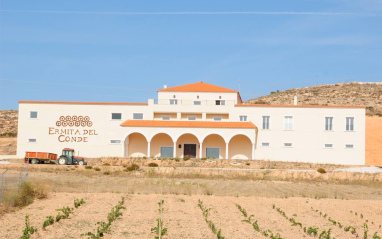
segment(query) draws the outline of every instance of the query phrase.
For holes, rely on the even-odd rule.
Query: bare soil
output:
[[[305,227],[318,227],[319,231],[332,229],[332,236],[336,238],[356,238],[356,236],[350,233],[328,221],[329,217],[338,221],[345,226],[355,226],[359,236],[363,236],[363,225],[368,219],[369,233],[369,238],[376,232],[381,235],[382,231],[379,227],[382,221],[382,203],[378,200],[345,200],[325,199],[287,198],[241,197],[224,197],[200,195],[163,195],[159,194],[145,195],[114,193],[53,193],[49,199],[37,201],[25,208],[16,212],[7,214],[0,218],[0,238],[18,238],[22,233],[25,215],[30,214],[31,225],[38,228],[37,233],[33,234],[32,238],[81,238],[81,234],[90,231],[95,232],[98,221],[106,221],[108,212],[115,206],[122,196],[126,196],[126,209],[122,210],[123,215],[111,224],[111,232],[106,234],[104,238],[153,238],[154,236],[150,229],[156,225],[156,219],[159,218],[158,201],[164,200],[163,224],[168,230],[168,235],[163,238],[216,238],[205,222],[198,204],[198,199],[202,200],[204,205],[211,209],[209,219],[213,221],[216,227],[222,230],[222,235],[226,238],[265,238],[249,224],[241,221],[245,219],[237,208],[235,204],[240,204],[247,211],[249,215],[253,214],[261,230],[271,230],[274,234],[279,233],[282,237],[291,239],[309,237],[299,226],[291,226],[290,222],[273,209],[273,205],[283,210],[289,217],[293,217]],[[41,225],[48,215],[57,215],[56,209],[66,206],[73,207],[73,200],[77,198],[82,198],[87,202],[75,210],[70,217],[52,225],[43,230]],[[320,216],[319,212],[327,213],[327,217]]]
[[[16,155],[17,145],[17,138],[15,137],[7,137],[1,138],[0,136],[0,155]]]

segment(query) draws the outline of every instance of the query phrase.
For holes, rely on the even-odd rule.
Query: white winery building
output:
[[[296,98],[293,105],[244,104],[238,91],[201,82],[191,84],[160,89],[158,93],[158,99],[149,99],[147,103],[74,102],[36,101],[19,101],[18,145],[17,154],[23,158],[26,151],[36,151],[60,153],[63,148],[74,148],[81,156],[88,157],[184,157],[232,159],[265,160],[344,164],[361,165],[365,164],[365,107],[355,106],[338,106],[298,105]]]

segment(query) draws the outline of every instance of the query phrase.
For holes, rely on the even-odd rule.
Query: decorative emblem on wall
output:
[[[75,116],[61,116],[57,122],[56,120],[56,126],[61,127],[59,126],[65,127],[69,126],[70,127],[74,126],[78,127],[82,126],[83,127],[91,127],[93,124],[92,120],[91,122],[89,116],[77,116],[73,115]]]

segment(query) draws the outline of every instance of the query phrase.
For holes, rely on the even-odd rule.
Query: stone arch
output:
[[[174,144],[173,139],[168,133],[160,132],[155,134],[154,134],[150,140],[150,158],[151,156],[156,157],[162,157],[161,152],[161,148],[164,147],[169,147],[174,148]],[[169,156],[172,157],[173,157],[173,155]]]
[[[148,145],[147,136],[140,132],[131,132],[126,135],[126,136],[123,141],[124,143],[125,153],[124,151],[125,157],[149,157],[147,154]]]
[[[182,157],[191,155],[190,152],[187,152],[191,149],[187,147],[185,150],[185,145],[189,146],[192,145],[196,145],[195,148],[195,152],[191,152],[195,154],[191,157],[198,157],[200,148],[200,142],[199,138],[196,134],[189,132],[184,132],[177,137],[176,146],[176,157]],[[190,146],[193,147],[195,146]],[[180,148],[179,146],[180,144]]]
[[[221,135],[216,133],[212,133],[207,135],[206,135],[203,140],[201,146],[202,153],[201,158],[214,158],[225,159],[226,157],[226,142],[225,138]],[[214,156],[216,152],[218,155]]]
[[[251,138],[246,135],[247,134],[242,134],[238,133],[231,137],[229,143],[229,156],[228,154],[229,159],[251,159],[252,157],[252,149],[253,151],[252,143],[253,145]]]

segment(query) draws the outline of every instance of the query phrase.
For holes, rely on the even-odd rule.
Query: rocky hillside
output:
[[[16,110],[0,110],[0,136],[2,137],[6,136],[7,137],[12,137],[17,135],[18,119],[18,111]]]
[[[382,117],[382,82],[378,83],[362,83],[354,82],[352,83],[340,83],[332,85],[324,85],[293,89],[273,92],[269,95],[246,101],[245,103],[258,104],[293,104],[294,95],[298,97],[298,104],[303,105],[359,105],[367,107],[367,115],[377,115]]]

